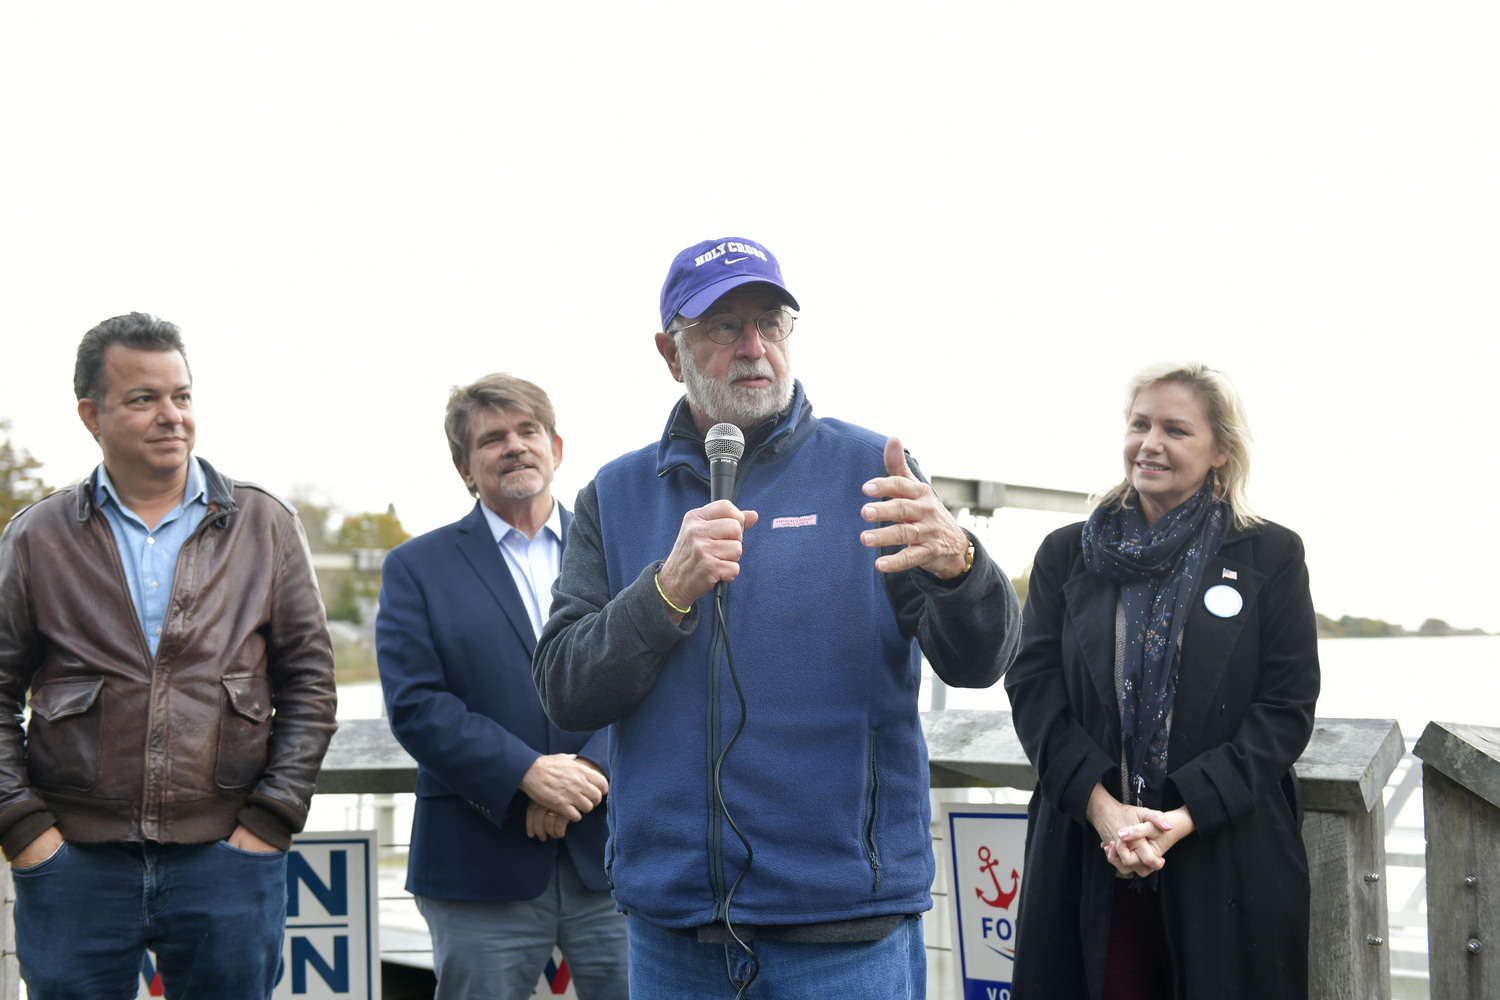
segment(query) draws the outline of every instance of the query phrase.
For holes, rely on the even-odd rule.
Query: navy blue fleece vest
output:
[[[760,924],[811,923],[926,910],[934,871],[929,832],[928,763],[918,715],[920,656],[914,641],[901,635],[871,550],[859,544],[864,481],[883,474],[883,437],[837,420],[813,420],[799,391],[800,446],[766,449],[742,463],[736,503],[761,518],[746,535],[740,575],[728,588],[728,638],[747,704],[745,729],[723,765],[722,789],[730,815],[751,842],[755,861],[733,899],[733,921]],[[651,695],[614,724],[608,863],[621,908],[665,926],[690,927],[723,917],[724,894],[745,864],[745,850],[721,816],[713,795],[712,765],[741,718],[709,595],[700,601],[698,628],[671,651]],[[621,457],[596,476],[603,543],[612,597],[670,551],[684,512],[709,502],[707,468],[700,441],[664,438],[664,443]],[[771,440],[792,432],[799,422],[790,417]]]

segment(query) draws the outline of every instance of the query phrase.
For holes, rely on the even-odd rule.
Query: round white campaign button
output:
[[[1208,611],[1217,616],[1226,618],[1236,616],[1243,607],[1243,599],[1240,593],[1232,587],[1224,584],[1219,584],[1208,589],[1204,596],[1204,604]]]

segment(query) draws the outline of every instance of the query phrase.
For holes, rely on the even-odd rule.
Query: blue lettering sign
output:
[[[288,893],[287,914],[289,918],[300,917],[300,897],[299,886],[305,884],[329,915],[344,916],[348,915],[348,858],[346,850],[329,851],[329,882],[325,884],[313,870],[302,854],[295,851],[288,854]]]
[[[302,937],[291,937],[292,991],[294,995],[307,993],[307,965],[313,966],[324,982],[333,993],[348,993],[350,980],[349,937],[341,934],[334,937],[334,960],[332,968],[317,951],[310,941]]]
[[[982,917],[981,937],[989,937],[992,932],[1000,941],[1009,941],[1013,934],[1013,925],[1007,918]]]

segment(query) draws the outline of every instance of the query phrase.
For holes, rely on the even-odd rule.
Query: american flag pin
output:
[[[1224,567],[1222,571],[1222,578],[1233,580],[1237,580],[1237,572]]]

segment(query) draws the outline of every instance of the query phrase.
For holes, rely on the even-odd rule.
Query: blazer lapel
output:
[[[1256,603],[1259,590],[1267,579],[1266,575],[1234,555],[1248,555],[1236,543],[1259,531],[1253,528],[1245,532],[1231,530],[1215,558],[1206,567],[1190,608],[1178,610],[1189,615],[1183,638],[1178,687],[1173,714],[1173,742],[1180,735],[1192,745],[1198,745],[1198,734],[1191,730],[1208,718],[1231,656]],[[1205,594],[1216,586],[1227,586],[1242,599],[1235,614],[1222,617],[1206,608]]]
[[[1119,713],[1116,697],[1114,679],[1116,610],[1119,597],[1118,584],[1083,571],[1072,574],[1063,586],[1068,611],[1089,676],[1093,683],[1111,740],[1117,743],[1119,738]]]
[[[488,524],[477,502],[472,512],[458,524],[457,547],[498,604],[528,653],[534,652],[535,638],[530,618],[504,557],[489,528]]]

